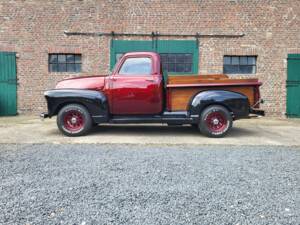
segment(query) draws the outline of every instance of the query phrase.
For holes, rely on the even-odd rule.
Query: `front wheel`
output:
[[[61,132],[66,135],[69,136],[81,136],[85,134],[91,129],[92,125],[92,120],[90,115],[86,108],[84,106],[77,104],[70,104],[65,106],[59,111],[59,112],[57,116],[57,125]]]
[[[216,138],[223,137],[228,133],[232,126],[232,121],[233,121],[232,117],[230,113],[225,107],[217,105],[212,105],[203,110],[201,114],[199,125],[199,128],[201,132],[205,135],[209,137],[214,137]]]

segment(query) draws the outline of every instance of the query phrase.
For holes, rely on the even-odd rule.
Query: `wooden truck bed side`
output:
[[[255,104],[257,100],[255,97],[256,92],[259,90],[256,88],[262,84],[256,79],[230,79],[225,75],[221,74],[219,75],[210,75],[188,76],[173,76],[168,77],[167,92],[167,99],[168,101],[167,106],[169,111],[183,111],[187,110],[188,105],[191,98],[197,93],[201,91],[208,90],[226,90],[236,92],[243,94],[248,97],[250,105],[251,107]]]

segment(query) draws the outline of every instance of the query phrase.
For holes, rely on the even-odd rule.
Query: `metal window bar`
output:
[[[95,36],[109,36],[113,37],[120,36],[138,36],[157,37],[193,37],[197,38],[204,37],[209,37],[228,38],[237,38],[245,36],[245,34],[244,33],[230,34],[202,34],[198,32],[194,34],[182,34],[162,33],[155,31],[157,32],[145,33],[117,33],[113,31],[111,32],[76,32],[64,31],[64,33],[68,36]]]
[[[81,70],[81,63],[82,65],[81,58],[81,54],[67,54],[69,53],[64,54],[60,54],[52,53],[54,54],[49,54],[48,61],[49,66],[48,67],[48,71],[50,72],[80,72]],[[58,61],[59,56],[65,56],[65,58],[64,62],[59,62],[59,59]],[[51,56],[55,56],[57,59],[54,61],[56,62],[51,62]],[[56,69],[53,71],[51,68],[52,65],[57,65]],[[65,70],[61,70],[59,69],[59,65],[64,66]],[[71,60],[66,58],[69,56],[73,56],[73,59],[70,61]],[[72,69],[70,69],[71,67],[67,65],[71,65],[75,67]],[[80,67],[79,71],[75,68],[78,66]],[[78,56],[80,56],[78,61]]]

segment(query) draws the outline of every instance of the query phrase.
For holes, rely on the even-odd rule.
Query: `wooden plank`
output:
[[[240,93],[245,95],[249,98],[250,105],[254,105],[254,88],[250,86],[242,87],[244,86],[228,87],[220,86],[222,87],[203,87],[201,88],[197,87],[177,88],[168,88],[169,93],[170,97],[170,110],[173,111],[184,111],[188,109],[188,105],[191,98],[197,93],[201,91],[208,90],[226,90]]]
[[[260,84],[257,79],[229,79],[228,76],[221,74],[217,75],[209,75],[189,76],[169,76],[168,79],[168,86],[183,85],[200,84],[208,84],[225,83],[230,84],[251,83],[256,83]]]
[[[173,76],[169,76],[168,79],[168,83],[171,84],[175,84],[192,83],[196,83],[205,80],[215,80],[228,79],[228,76],[224,74],[213,74],[211,75],[192,75],[194,76],[189,75]]]
[[[179,88],[196,87],[219,87],[219,86],[223,87],[228,86],[226,87],[239,86],[259,86],[262,84],[259,82],[246,82],[242,83],[230,82],[218,82],[216,83],[212,82],[208,83],[204,83],[200,82],[202,83],[188,84],[168,84],[167,87],[170,88]]]
[[[194,80],[180,81],[178,80],[174,82],[168,82],[169,85],[181,84],[185,85],[193,84],[210,83],[228,83],[237,84],[241,83],[254,82],[258,83],[258,79],[221,79],[215,80],[217,79],[202,79],[196,80],[196,79]]]

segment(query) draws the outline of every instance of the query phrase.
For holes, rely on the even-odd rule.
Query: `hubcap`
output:
[[[219,123],[219,121],[216,117],[214,120],[213,118],[213,123],[214,125],[218,125]]]
[[[217,133],[222,132],[226,129],[228,122],[228,121],[224,115],[223,113],[219,112],[212,112],[208,114],[205,121],[208,128],[213,132]]]
[[[72,111],[68,111],[64,116],[64,126],[68,131],[75,132],[81,130],[84,126],[84,118],[83,114],[79,111],[75,110],[70,110]]]
[[[77,118],[76,117],[72,117],[71,120],[71,122],[73,125],[77,123]]]

